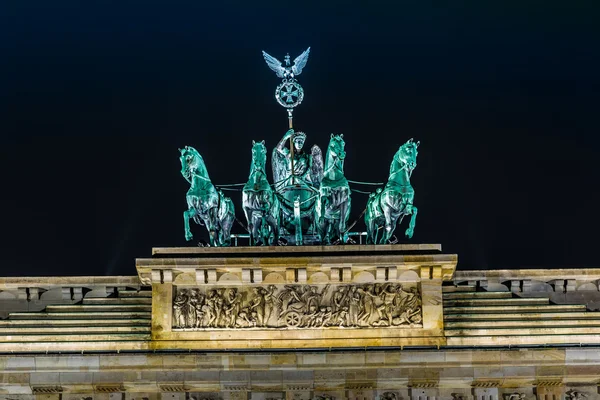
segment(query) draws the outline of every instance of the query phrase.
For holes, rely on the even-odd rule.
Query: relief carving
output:
[[[567,400],[583,400],[587,398],[588,397],[587,394],[571,389],[565,393],[565,396]]]
[[[251,328],[315,328],[336,327],[340,328],[397,327],[422,327],[421,296],[416,286],[408,288],[398,283],[376,283],[359,285],[347,284],[316,286],[318,285],[281,285],[210,288],[178,288],[173,303],[173,328],[178,329],[228,329]]]
[[[503,398],[504,396],[504,400],[526,400],[527,397],[525,393],[522,393],[516,392],[514,393],[504,393]]]

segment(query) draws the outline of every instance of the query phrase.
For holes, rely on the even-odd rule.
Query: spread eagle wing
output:
[[[283,67],[281,62],[275,58],[264,51],[262,51],[263,56],[268,66],[276,73],[277,77],[281,78],[285,78],[284,77],[285,68]]]
[[[310,172],[311,180],[313,184],[316,188],[319,188],[323,177],[324,169],[323,159],[321,149],[316,145],[314,145],[311,150],[312,160],[311,170]]]
[[[310,47],[301,54],[294,60],[294,64],[292,68],[292,73],[293,71],[294,75],[298,75],[301,73],[307,62],[310,50]]]

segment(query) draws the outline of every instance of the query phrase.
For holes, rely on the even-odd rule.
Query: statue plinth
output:
[[[154,348],[209,349],[300,348],[444,345],[445,341],[443,330],[442,281],[452,279],[458,256],[441,253],[441,245],[411,245],[383,245],[263,247],[199,248],[154,248],[152,258],[136,260],[138,274],[143,284],[152,285],[152,336]]]

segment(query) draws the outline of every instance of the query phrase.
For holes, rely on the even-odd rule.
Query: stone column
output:
[[[442,293],[442,266],[423,266],[421,269],[421,283],[422,299],[423,321],[423,328],[439,330],[441,336],[443,329],[443,316]]]
[[[173,288],[172,282],[173,280],[173,275],[171,270],[152,270],[152,340],[159,339],[164,332],[170,332],[172,327],[172,310]]]

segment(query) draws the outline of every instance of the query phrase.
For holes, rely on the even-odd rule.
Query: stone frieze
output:
[[[174,291],[173,308],[173,330],[254,329],[351,328],[390,327],[422,328],[422,319],[421,294],[416,286],[408,287],[402,284],[389,282],[369,284],[297,285],[239,286],[215,287],[179,287]]]

